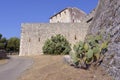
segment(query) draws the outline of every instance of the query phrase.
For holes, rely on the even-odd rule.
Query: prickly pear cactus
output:
[[[74,50],[74,54],[71,56],[73,56],[73,60],[76,65],[79,65],[80,63],[81,67],[88,68],[87,65],[92,65],[94,62],[95,65],[100,63],[104,57],[104,54],[102,53],[105,53],[108,46],[108,41],[105,41],[101,43],[98,41],[102,39],[102,36],[100,35],[96,36],[91,36],[87,38],[89,39],[85,42],[79,41],[81,42],[76,43],[73,48]]]
[[[89,59],[93,57],[93,50],[91,49],[90,48],[86,54],[87,59]]]

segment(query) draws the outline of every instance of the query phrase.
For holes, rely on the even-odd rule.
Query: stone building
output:
[[[18,55],[22,56],[33,55],[38,55],[43,54],[42,52],[42,48],[45,42],[45,40],[46,40],[52,36],[57,34],[61,34],[66,37],[67,40],[72,44],[73,44],[79,41],[79,40],[84,41],[84,39],[87,33],[88,27],[90,24],[94,15],[94,12],[93,12],[90,14],[86,16],[84,15],[86,15],[83,11],[79,10],[76,8],[67,8],[63,10],[62,11],[55,15],[50,18],[50,23],[22,23],[21,32],[20,50],[20,54]],[[53,17],[54,18],[59,15],[61,14],[62,13],[61,17],[63,16],[63,19],[65,16],[65,19],[62,20],[62,18],[56,20],[61,21],[62,22],[57,23],[56,21],[55,23]],[[70,13],[73,14],[71,13],[76,14],[77,14],[77,15],[72,15],[70,18],[70,14],[68,17],[69,10],[70,11],[74,10],[74,11]],[[63,15],[65,10],[66,12],[67,16]],[[78,11],[80,11],[79,15],[79,17],[77,11]],[[74,23],[72,22],[74,19]],[[52,20],[53,19],[53,22]]]
[[[56,14],[50,17],[50,21],[48,22],[53,23],[80,23],[82,20],[86,15],[86,13],[79,9],[74,7],[72,8],[68,7],[70,8],[66,8],[62,10]]]

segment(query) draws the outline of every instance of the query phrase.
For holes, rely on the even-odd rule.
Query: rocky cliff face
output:
[[[106,57],[105,57],[103,65],[109,73],[111,75],[116,79],[114,80],[120,80],[120,0],[99,0],[99,3],[97,8],[96,13],[94,17],[93,22],[92,22],[88,31],[88,35],[91,34],[95,35],[99,34],[103,34],[101,35],[105,38],[102,39],[106,40],[108,38],[106,38],[109,34],[110,36],[110,41],[108,49],[108,52],[106,53]]]

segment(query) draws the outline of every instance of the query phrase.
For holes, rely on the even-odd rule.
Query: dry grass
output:
[[[6,59],[1,59],[0,61],[0,65],[7,63],[8,60]]]
[[[64,63],[63,61],[63,57],[61,56],[57,56],[43,55],[41,56],[33,57],[34,61],[34,63],[32,67],[23,73],[19,79],[20,80],[112,80],[100,67],[96,69],[85,70],[81,69],[77,69]]]

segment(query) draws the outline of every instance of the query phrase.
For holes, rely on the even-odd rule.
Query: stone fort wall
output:
[[[74,43],[79,41],[79,40],[83,41],[87,33],[88,27],[89,25],[88,24],[83,22],[84,23],[24,23],[20,26],[22,26],[21,30],[22,28],[21,37],[20,50],[20,54],[19,54],[20,56],[33,55],[38,55],[43,54],[42,52],[42,48],[46,40],[52,36],[57,34],[61,34],[64,35],[71,44],[75,44]]]
[[[33,55],[38,55],[43,54],[42,52],[42,48],[46,40],[52,36],[57,34],[61,34],[65,36],[67,39],[72,45],[80,40],[83,41],[84,41],[84,39],[87,33],[88,29],[89,26],[92,21],[92,20],[94,16],[95,10],[93,11],[89,14],[79,23],[23,23],[21,26],[21,34],[20,49],[20,54],[18,55],[22,56]]]

